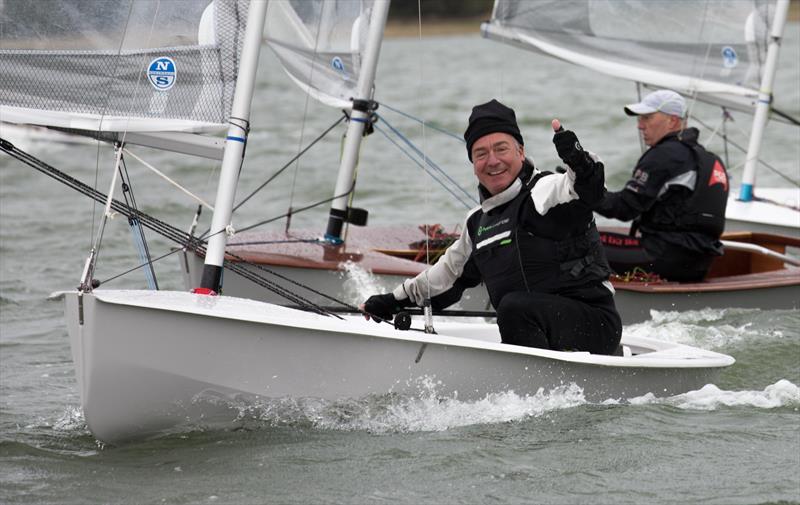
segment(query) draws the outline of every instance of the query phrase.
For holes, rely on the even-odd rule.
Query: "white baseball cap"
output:
[[[679,94],[670,90],[658,90],[645,96],[641,103],[630,104],[624,107],[625,113],[630,116],[634,116],[659,112],[683,118],[686,113],[686,104],[684,98]]]

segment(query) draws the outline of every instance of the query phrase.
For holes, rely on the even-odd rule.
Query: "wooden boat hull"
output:
[[[634,337],[626,342],[633,356],[605,356],[534,349],[501,344],[494,324],[444,323],[437,325],[437,336],[418,331],[400,331],[356,317],[342,320],[245,299],[163,291],[97,291],[89,294],[65,293],[65,311],[85,419],[92,433],[103,442],[116,443],[161,433],[173,427],[233,422],[239,413],[236,406],[277,398],[318,398],[332,400],[393,393],[413,395],[428,394],[431,383],[435,395],[467,401],[484,398],[488,394],[509,391],[524,396],[574,383],[582,389],[588,401],[631,398],[651,392],[663,397],[697,389],[714,380],[718,371],[734,362],[730,356],[681,345]]]
[[[407,278],[415,276],[426,268],[426,263],[412,260],[419,252],[408,245],[425,239],[425,234],[417,227],[398,227],[353,229],[345,245],[333,246],[314,241],[312,232],[283,233],[257,232],[238,235],[230,240],[227,250],[231,255],[228,260],[240,259],[255,264],[246,268],[254,273],[261,274],[280,285],[319,305],[332,305],[332,300],[318,293],[355,305],[363,302],[365,295],[391,291]],[[285,298],[233,272],[225,271],[223,281],[223,294],[284,305],[290,303]],[[183,253],[180,259],[186,288],[191,289],[200,285],[204,258],[190,253]],[[467,290],[457,306],[464,310],[490,310],[488,295],[483,285]],[[368,279],[362,278],[366,274],[370,274]]]
[[[354,265],[363,272],[371,272],[374,292],[385,292],[393,289],[401,282],[425,269],[426,264],[404,259],[416,253],[407,246],[425,237],[416,227],[397,228],[358,230],[346,246],[335,248],[317,243],[285,243],[287,235],[264,233],[235,237],[228,250],[242,258],[255,263],[321,292],[355,305],[364,300],[363,286],[348,277],[347,269]],[[616,292],[616,303],[624,324],[638,323],[650,319],[650,310],[679,311],[718,308],[800,309],[800,268],[786,267],[780,261],[741,251],[726,251],[725,255],[715,260],[707,279],[697,283],[643,282],[612,279]],[[224,294],[286,305],[285,299],[231,272],[227,272],[224,281]],[[725,235],[726,239],[763,245],[771,250],[784,253],[788,247],[800,248],[800,238],[747,232],[733,232]],[[491,310],[487,292],[482,285],[465,292],[458,308],[475,311]],[[198,286],[202,269],[202,258],[186,253],[182,259],[186,289]],[[331,305],[331,300],[283,281],[277,281],[317,304]]]

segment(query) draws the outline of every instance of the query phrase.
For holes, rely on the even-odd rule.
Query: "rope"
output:
[[[773,107],[770,107],[771,112],[772,112],[788,121],[792,124],[796,126],[800,126],[800,120],[788,114]]]
[[[781,202],[767,198],[759,197],[754,195],[752,200],[767,203],[780,207],[782,207],[796,211],[800,211],[800,206],[787,203]]]
[[[233,207],[232,213],[237,210],[288,168],[301,156],[306,153],[309,149],[323,138],[347,117],[343,115],[307,146],[291,159],[257,188],[253,191],[239,203]],[[289,210],[283,214],[257,223],[238,230],[236,232],[243,232],[275,221],[286,217],[290,217],[295,213],[305,211],[333,200],[343,195],[339,195],[298,209],[294,209],[290,206]],[[205,237],[210,231],[208,228],[201,236]],[[353,186],[345,195],[353,191]]]
[[[628,271],[621,275],[617,274],[613,274],[609,277],[613,280],[624,282],[641,282],[655,284],[660,284],[666,282],[665,280],[661,278],[658,274],[646,271],[640,267],[634,267],[632,270]]]
[[[214,207],[206,202],[201,198],[194,194],[174,180],[138,156],[127,148],[123,148],[123,152],[131,156],[154,173],[203,206],[213,211]]]

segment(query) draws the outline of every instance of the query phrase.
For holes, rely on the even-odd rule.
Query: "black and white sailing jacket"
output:
[[[443,308],[457,301],[465,289],[484,281],[495,308],[506,293],[515,291],[544,292],[583,299],[596,299],[598,288],[608,294],[614,291],[607,279],[610,271],[603,252],[591,209],[604,195],[603,164],[592,154],[595,168],[579,178],[570,168],[564,173],[540,172],[526,161],[519,177],[504,191],[484,199],[480,205],[469,212],[463,225],[464,233],[447,250],[438,262],[414,278],[407,280],[393,291],[395,298],[421,305],[425,298],[430,297],[434,308]]]

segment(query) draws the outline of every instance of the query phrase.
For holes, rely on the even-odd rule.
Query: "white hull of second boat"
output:
[[[786,235],[793,237],[800,237],[800,188],[763,188],[759,187],[754,191],[759,199],[748,202],[744,202],[738,199],[738,189],[732,189],[727,203],[725,228],[726,232],[737,231],[748,231]]]
[[[416,331],[403,332],[356,317],[342,320],[244,299],[159,291],[97,291],[90,294],[66,293],[65,311],[85,419],[92,433],[103,442],[115,443],[156,434],[175,426],[235,421],[237,412],[231,403],[273,398],[318,398],[332,400],[393,393],[418,395],[427,383],[435,384],[435,395],[470,401],[496,392],[513,391],[522,396],[574,383],[583,389],[588,402],[635,397],[651,392],[663,397],[696,389],[713,380],[719,370],[734,363],[730,356],[682,345],[637,338],[624,342],[634,353],[628,357],[559,352],[501,344],[494,324],[438,323],[438,336]]]

